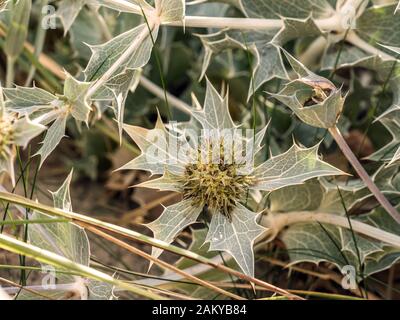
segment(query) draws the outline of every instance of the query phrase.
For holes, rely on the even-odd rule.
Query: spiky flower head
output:
[[[256,190],[267,192],[293,184],[298,184],[312,177],[342,174],[341,171],[320,160],[317,153],[318,145],[311,148],[303,148],[295,144],[285,153],[275,156],[264,162],[258,164],[254,163],[262,150],[262,143],[267,127],[254,134],[253,130],[247,130],[245,135],[234,123],[229,112],[227,95],[222,98],[208,80],[204,108],[195,99],[195,108],[191,109],[192,121],[186,124],[171,123],[166,127],[159,118],[154,129],[150,130],[141,127],[125,125],[124,129],[142,150],[142,154],[125,165],[120,169],[134,169],[145,170],[162,177],[147,181],[138,186],[180,192],[183,196],[183,200],[166,208],[159,218],[147,225],[153,232],[155,238],[171,243],[182,230],[196,221],[205,207],[212,216],[206,240],[210,245],[210,250],[226,251],[233,257],[244,272],[249,275],[254,275],[254,258],[252,246],[256,238],[263,234],[264,228],[257,223],[259,215],[250,210],[246,204],[248,200]],[[161,249],[153,248],[152,254],[157,257],[162,253]]]

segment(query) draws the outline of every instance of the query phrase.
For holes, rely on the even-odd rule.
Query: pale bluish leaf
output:
[[[137,185],[134,186],[137,187],[141,187],[160,190],[161,191],[170,191],[181,192],[182,190],[183,184],[183,180],[181,176],[177,176],[171,173],[167,172],[165,172],[161,177],[154,179],[148,180]]]
[[[13,140],[15,144],[24,148],[26,147],[29,141],[41,133],[46,129],[46,127],[38,123],[32,121],[26,116],[19,119],[14,122],[13,127]]]
[[[395,2],[387,5],[377,6],[373,6],[365,10],[361,16],[357,20],[357,27],[354,31],[369,43],[376,46],[379,44],[398,47],[400,46],[400,20],[398,15],[394,13],[396,6]]]
[[[255,239],[261,235],[266,230],[256,222],[258,215],[244,207],[244,206],[238,203],[232,213],[232,222],[224,215],[218,212],[212,213],[212,218],[207,236],[206,241],[210,243],[210,252],[215,250],[228,252],[235,260],[246,275],[254,276],[254,259],[253,246]]]
[[[68,211],[72,211],[72,205],[70,193],[70,186],[72,178],[73,172],[73,168],[63,183],[57,191],[50,193],[52,194],[54,207]]]
[[[46,159],[50,154],[58,145],[65,134],[67,115],[62,114],[55,120],[48,130],[44,139],[42,142],[42,146],[36,154],[36,155],[40,155],[41,159],[40,160],[40,167]]]
[[[278,45],[282,45],[293,39],[298,39],[305,36],[311,37],[315,37],[324,35],[323,33],[315,23],[313,19],[309,16],[305,19],[296,19],[286,18],[283,20],[284,26],[273,38],[272,42]]]
[[[86,81],[90,82],[95,80],[102,76],[121,56],[130,46],[141,33],[149,29],[146,24],[141,24],[135,28],[127,31],[101,45],[90,46],[92,53],[90,60],[84,72],[85,73]],[[114,75],[116,75],[122,72],[127,68],[132,69],[136,69],[145,65],[150,58],[152,47],[152,39],[151,41],[150,33],[136,49],[134,53],[125,61],[119,65]],[[152,32],[154,41],[157,38],[158,28],[154,28],[156,29]]]
[[[64,97],[68,100],[64,103],[69,106],[70,113],[77,121],[81,121],[87,123],[88,121],[89,114],[91,110],[86,98],[86,94],[91,84],[90,82],[82,82],[77,80],[68,73],[64,85]]]
[[[383,146],[382,148],[374,152],[374,153],[367,157],[367,159],[375,161],[382,161],[389,162],[390,165],[400,159],[400,124],[397,119],[397,117],[386,117],[379,120],[386,128],[392,136],[392,141]]]
[[[307,19],[310,15],[314,18],[330,17],[334,12],[334,10],[327,0],[323,0],[241,0],[242,8],[245,14],[250,17],[257,18],[279,19],[282,17]]]
[[[256,184],[250,187],[257,190],[271,191],[290,185],[300,184],[309,179],[322,176],[338,175],[345,174],[342,171],[319,159],[318,152],[319,145],[309,148],[301,148],[295,144],[287,151],[280,155],[273,157],[257,167],[253,173],[256,179]]]
[[[184,200],[175,204],[165,208],[163,212],[157,220],[145,225],[152,230],[154,238],[164,241],[171,244],[178,234],[184,229],[195,222],[202,211],[202,207],[192,207],[192,200],[188,199],[189,200]],[[157,257],[161,254],[163,250],[155,247],[152,247],[152,256]]]
[[[203,109],[200,111],[193,111],[192,113],[195,118],[202,124],[203,129],[214,130],[232,129],[236,127],[233,121],[229,112],[228,99],[227,94],[223,99],[207,78],[207,84],[206,95]]]
[[[42,89],[34,87],[30,88],[17,86],[14,88],[4,88],[3,91],[6,98],[6,108],[13,111],[20,113],[27,114],[43,109],[53,109],[54,107],[52,104],[56,102],[58,97]]]
[[[175,175],[183,174],[188,160],[184,154],[178,150],[188,146],[184,138],[179,136],[174,133],[169,133],[162,123],[159,117],[155,127],[155,128],[151,130],[136,126],[124,125],[124,129],[141,150],[141,155],[140,155],[120,168],[120,170],[143,170],[151,172],[153,174],[163,174],[167,171]]]
[[[163,23],[167,23],[181,21],[184,19],[185,13],[185,1],[183,0],[156,0],[155,3],[155,7],[157,12],[160,17],[160,18]]]

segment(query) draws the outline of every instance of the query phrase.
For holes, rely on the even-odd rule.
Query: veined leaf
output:
[[[330,225],[320,225],[313,222],[311,223],[301,223],[290,226],[283,232],[281,237],[285,244],[289,254],[290,259],[292,263],[307,262],[311,262],[318,263],[322,261],[327,261],[341,268],[346,265],[353,266],[357,273],[357,280],[362,280],[359,272],[361,271],[360,262],[364,265],[364,278],[370,275],[388,268],[394,263],[400,259],[400,252],[398,248],[393,248],[378,241],[374,241],[355,234],[356,244],[350,230]],[[400,231],[397,225],[393,220],[383,209],[380,208],[365,215],[354,218],[394,234],[399,234]]]
[[[53,103],[55,103],[58,99],[56,96],[42,89],[34,87],[30,88],[17,86],[14,88],[4,88],[3,91],[6,98],[6,108],[13,111],[23,114],[30,114],[36,111],[44,109],[54,109]]]
[[[379,120],[386,128],[392,136],[393,140],[386,145],[369,156],[367,159],[377,161],[382,161],[389,162],[390,165],[400,159],[400,124],[396,117],[391,118],[387,117]]]
[[[236,127],[233,122],[233,121],[229,112],[228,99],[228,94],[223,98],[219,95],[217,91],[207,79],[207,84],[206,95],[204,103],[204,108],[200,111],[193,111],[192,114],[202,125],[203,129],[214,130],[232,129]]]
[[[50,154],[56,147],[64,136],[65,134],[66,123],[68,115],[66,114],[61,114],[53,123],[48,130],[44,139],[42,142],[42,146],[35,155],[40,155],[41,159],[40,160],[40,167],[46,159]]]
[[[356,20],[357,26],[355,32],[368,42],[374,45],[380,44],[398,47],[400,46],[400,20],[397,14],[393,14],[397,5],[393,3],[387,5],[371,7],[365,10],[361,16]]]
[[[184,19],[185,13],[185,1],[183,0],[156,0],[155,2],[155,6],[157,13],[160,17],[161,21],[164,23],[168,23],[172,22],[181,21]]]
[[[314,18],[330,17],[334,12],[334,11],[328,0],[241,0],[242,9],[248,17],[259,18],[280,19],[281,17],[298,18],[307,19],[310,15]]]
[[[290,185],[300,184],[307,180],[315,177],[333,175],[340,175],[344,173],[338,169],[319,159],[318,154],[317,154],[319,145],[309,148],[302,148],[294,144],[288,151],[280,155],[273,157],[257,167],[253,173],[256,178],[257,183],[250,188],[257,190],[271,191]]]
[[[210,251],[216,250],[228,252],[233,257],[245,274],[252,276],[254,276],[254,262],[253,245],[256,238],[262,234],[265,228],[257,224],[256,222],[258,215],[252,212],[239,203],[237,205],[232,213],[232,222],[224,215],[216,212],[212,214],[212,218],[207,236],[206,241],[210,243]]]
[[[46,127],[40,124],[33,122],[26,116],[15,121],[13,127],[14,127],[13,138],[14,143],[19,146],[26,147],[30,140],[37,136],[45,130],[46,130]]]
[[[191,224],[195,223],[203,208],[201,207],[192,207],[192,200],[184,200],[173,205],[166,207],[160,217],[154,221],[145,225],[153,231],[154,238],[164,241],[168,243],[172,243],[175,238],[178,234],[180,232]],[[157,257],[161,254],[163,250],[159,248],[153,247],[152,250],[152,256]]]
[[[86,81],[90,82],[95,80],[102,76],[122,55],[132,44],[137,37],[148,29],[147,24],[142,24],[122,34],[101,45],[90,46],[92,53],[90,60],[84,72],[85,73]],[[147,63],[150,57],[153,44],[150,36],[148,35],[141,44],[140,42],[135,51],[128,59],[121,63],[114,74],[114,76],[123,72],[126,68],[135,69],[142,67]],[[152,31],[154,41],[157,38],[158,28]]]
[[[137,157],[123,166],[118,170],[129,170],[133,169],[149,171],[153,174],[164,174],[164,172],[169,172],[177,175],[182,174],[188,161],[184,153],[179,150],[184,147],[188,147],[188,145],[184,139],[175,132],[169,133],[163,125],[159,115],[155,128],[151,130],[136,126],[124,125],[123,128],[141,150],[141,154]]]
[[[77,80],[73,77],[67,73],[67,77],[64,84],[64,96],[67,100],[67,105],[68,103],[70,113],[77,121],[81,121],[87,123],[88,121],[89,114],[91,110],[86,98],[86,94],[91,84],[90,82],[82,82]]]
[[[28,230],[29,240],[31,244],[41,248],[55,253],[81,265],[89,266],[90,258],[90,244],[86,233],[84,229],[70,222],[62,223],[56,222],[45,224],[33,224]],[[82,278],[61,273],[56,273],[58,281],[62,283],[76,283],[77,287],[82,286],[82,298],[91,299],[104,299],[109,300],[112,296],[112,292],[113,286],[107,283],[91,279],[87,281],[82,281]],[[58,190],[52,193],[54,207],[68,211],[72,211],[72,206],[70,194],[70,186],[73,170],[71,172]],[[34,212],[31,219],[52,218],[49,216],[38,212]]]

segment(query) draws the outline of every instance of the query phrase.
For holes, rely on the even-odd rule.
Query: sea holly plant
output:
[[[184,196],[182,201],[166,208],[158,219],[146,225],[153,231],[155,238],[171,243],[179,232],[191,224],[195,223],[204,209],[212,216],[206,240],[210,245],[210,250],[226,251],[231,255],[246,274],[254,276],[253,242],[263,233],[264,228],[257,223],[260,214],[250,211],[245,205],[247,196],[255,190],[269,192],[290,185],[299,184],[314,177],[343,174],[339,170],[318,158],[318,145],[311,148],[303,148],[295,144],[285,153],[275,156],[260,164],[254,161],[261,149],[266,127],[254,136],[250,129],[250,136],[242,137],[238,128],[234,123],[229,113],[227,96],[221,97],[211,83],[207,81],[207,89],[203,108],[193,111],[192,116],[199,122],[201,129],[200,142],[192,141],[187,143],[185,130],[179,134],[173,126],[165,128],[159,119],[154,130],[125,125],[124,129],[140,148],[143,153],[120,169],[144,169],[154,174],[163,174],[160,178],[143,183],[138,186],[180,192]],[[159,256],[162,251],[153,247],[153,256]],[[247,154],[243,157],[243,150]]]
[[[111,299],[113,291],[122,290],[151,299],[199,297],[214,298],[216,294],[235,299],[249,297],[236,289],[236,280],[241,278],[240,288],[258,291],[259,287],[291,299],[299,298],[275,285],[287,287],[287,282],[267,283],[267,277],[253,278],[258,272],[256,261],[282,266],[305,262],[329,265],[329,278],[340,284],[340,270],[351,265],[356,269],[356,283],[367,284],[364,290],[352,290],[349,294],[367,298],[371,275],[393,267],[400,259],[399,201],[400,121],[400,9],[397,0],[237,0],[233,1],[131,0],[14,0],[0,2],[0,46],[5,55],[0,80],[4,87],[0,95],[0,198],[2,206],[0,226],[0,248],[20,255],[20,266],[14,265],[9,269],[21,269],[19,283],[29,291],[22,291],[15,285],[4,291],[18,299],[44,298],[67,299]],[[132,253],[165,270],[161,279],[149,278],[120,259],[119,249]],[[48,185],[58,169],[67,175],[64,166],[74,165],[78,183],[72,183],[72,172],[53,196],[52,205],[44,205],[42,187]],[[26,270],[35,272],[50,266],[55,270],[55,290],[31,282]],[[85,208],[89,207],[90,215],[73,212],[71,196],[78,193],[84,187]],[[182,257],[175,264],[160,256],[166,250]],[[135,230],[139,221],[152,231],[153,237]],[[118,219],[109,214],[100,219],[97,210],[118,211]],[[97,188],[87,187],[80,175],[89,175]],[[144,250],[127,242],[126,238],[148,244]],[[82,200],[76,197],[73,207],[80,210]],[[45,162],[51,154],[62,161]],[[0,260],[0,274],[8,267]],[[89,244],[88,232],[97,235]],[[63,161],[62,168],[52,168]],[[97,201],[90,201],[93,192]]]

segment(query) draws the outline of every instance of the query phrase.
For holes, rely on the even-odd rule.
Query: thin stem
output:
[[[143,76],[141,76],[139,84],[148,91],[152,93],[157,97],[163,100],[165,100],[164,90],[148,79]],[[175,107],[179,110],[185,113],[190,115],[192,107],[173,95],[167,92],[166,91],[166,95],[168,100],[171,105]]]
[[[43,28],[41,22],[43,18],[46,13],[42,11],[40,16],[38,20],[37,31],[36,30],[35,45],[34,54],[36,58],[38,58],[43,49],[47,31],[47,28]],[[35,65],[32,65],[29,71],[25,84],[25,86],[29,86],[31,82],[34,77],[36,70],[36,69]],[[49,0],[42,0],[40,4],[40,8],[44,7],[48,4]]]
[[[400,224],[400,216],[396,209],[395,209],[381,192],[370,177],[358,160],[352,151],[336,126],[329,129],[329,131],[340,148],[345,156],[351,164],[359,176],[378,201],[382,206],[392,217],[396,222]]]
[[[168,269],[182,276],[187,279],[194,281],[194,282],[219,293],[234,299],[243,300],[244,298],[219,288],[213,285],[208,282],[190,274],[172,265],[150,255],[130,245],[125,242],[114,237],[94,227],[88,225],[84,225],[86,229],[109,241],[114,243],[123,248],[146,259],[155,263],[163,268]]]
[[[48,206],[17,195],[5,192],[0,192],[0,200],[23,206],[53,216],[65,217],[73,221],[78,224],[82,223],[97,227],[134,240],[154,246],[161,249],[166,250],[204,264],[210,265],[215,268],[244,280],[257,284],[271,291],[287,296],[292,299],[298,299],[300,298],[280,288],[261,280],[244,274],[243,273],[220,264],[218,264],[207,258],[185,249],[180,248],[162,241],[142,234],[133,230],[99,220],[86,215],[70,212]]]
[[[309,212],[292,212],[288,213],[266,215],[262,217],[260,225],[267,226],[276,234],[286,226],[293,224],[307,222],[316,222],[325,223],[345,228],[350,229],[349,222],[347,218],[336,214]],[[386,243],[398,248],[400,248],[400,236],[390,233],[357,220],[351,219],[351,225],[353,230],[358,233]]]
[[[7,57],[7,62],[6,81],[6,87],[10,88],[12,85],[14,81],[15,73],[14,66],[15,68],[15,59],[12,57]]]

